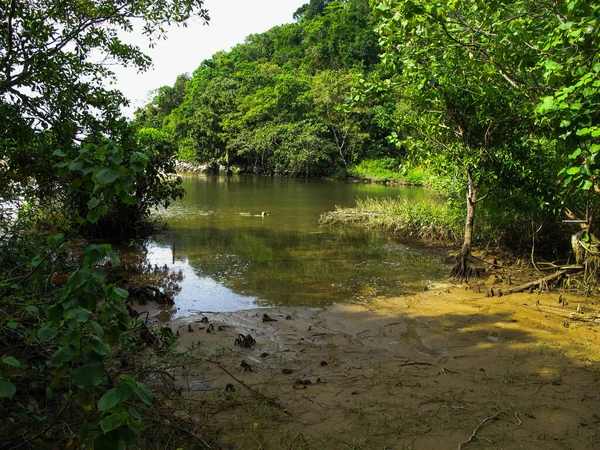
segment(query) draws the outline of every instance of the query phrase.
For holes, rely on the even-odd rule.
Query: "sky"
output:
[[[207,59],[220,50],[228,50],[237,44],[244,42],[245,37],[251,34],[261,33],[275,26],[293,22],[293,13],[308,0],[205,0],[205,8],[209,10],[210,22],[205,26],[200,19],[189,20],[187,28],[174,26],[167,31],[167,41],[159,41],[154,48],[149,48],[148,41],[141,33],[135,33],[123,39],[128,43],[136,44],[153,59],[153,68],[143,73],[138,73],[135,68],[114,67],[118,81],[115,87],[124,93],[131,102],[131,106],[124,109],[124,113],[131,117],[134,111],[152,99],[152,91],[164,85],[172,86],[178,75],[185,73],[191,74],[203,60]]]

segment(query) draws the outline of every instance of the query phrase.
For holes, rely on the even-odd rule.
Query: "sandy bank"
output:
[[[185,367],[187,376],[179,381],[185,397],[191,400],[182,406],[191,417],[200,417],[219,436],[225,448],[248,449],[453,449],[460,448],[527,449],[600,448],[600,347],[597,325],[575,321],[537,310],[537,305],[558,308],[558,294],[516,294],[493,299],[457,286],[400,298],[381,298],[368,305],[338,305],[327,309],[279,308],[201,315],[169,324],[180,333],[179,347],[199,346],[212,362]],[[249,333],[256,342],[247,347],[238,345]],[[567,295],[568,308],[576,309],[577,301]],[[277,321],[263,322],[263,313]]]

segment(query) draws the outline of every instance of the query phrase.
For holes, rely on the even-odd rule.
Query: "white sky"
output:
[[[228,50],[237,44],[243,42],[246,36],[266,31],[274,26],[293,22],[293,13],[308,0],[205,0],[205,7],[209,10],[210,22],[204,26],[200,20],[189,21],[187,28],[173,27],[168,32],[166,41],[159,41],[153,49],[148,48],[148,41],[142,36],[123,37],[126,42],[136,44],[153,59],[153,68],[144,73],[137,73],[136,69],[119,67],[113,68],[119,80],[115,87],[123,92],[131,101],[131,106],[123,112],[130,117],[136,108],[144,105],[151,99],[153,90],[165,85],[172,86],[179,74],[193,72],[203,60],[207,59],[220,50]]]

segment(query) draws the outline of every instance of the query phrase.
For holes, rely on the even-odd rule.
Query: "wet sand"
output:
[[[169,327],[179,331],[179,349],[194,347],[212,362],[186,364],[183,377],[177,379],[186,401],[177,403],[183,414],[207,425],[204,434],[219,437],[220,448],[237,449],[546,449],[600,449],[600,346],[597,325],[565,318],[547,311],[569,314],[585,301],[566,295],[567,307],[558,304],[559,294],[517,294],[491,298],[456,285],[399,298],[379,298],[368,304],[338,305],[323,309],[295,308],[273,308],[227,313],[208,313],[172,322]],[[249,333],[256,342],[246,348],[237,344]],[[263,322],[263,313],[277,321]]]

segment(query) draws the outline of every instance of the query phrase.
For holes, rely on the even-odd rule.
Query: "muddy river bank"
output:
[[[591,318],[596,308],[583,300],[563,294],[564,307],[559,304],[559,293],[529,294],[523,293],[490,298],[464,286],[449,285],[408,296],[377,299],[366,304],[337,304],[324,308],[278,307],[219,313],[205,313],[172,321],[169,325],[178,335],[178,347],[202,355],[200,361],[183,365],[183,374],[176,382],[182,396],[166,396],[178,409],[180,419],[197,421],[200,435],[221,442],[215,448],[240,449],[432,449],[478,448],[495,449],[591,449],[600,447],[600,347],[597,324],[562,317],[583,308]],[[557,310],[563,316],[547,312]]]

